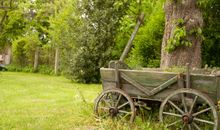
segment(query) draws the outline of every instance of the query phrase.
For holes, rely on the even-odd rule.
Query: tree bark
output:
[[[39,62],[39,47],[37,47],[35,51],[34,65],[34,71],[37,71]]]
[[[7,65],[11,63],[12,51],[12,46],[11,45],[6,47],[6,51],[5,64]]]
[[[59,48],[56,48],[55,53],[55,63],[54,70],[56,76],[58,74],[59,60]]]
[[[202,38],[195,35],[190,34],[189,32],[193,29],[198,28],[202,28],[203,24],[203,20],[201,11],[199,9],[196,5],[196,0],[167,0],[167,1],[164,8],[165,10],[165,28],[162,45],[161,56],[161,68],[166,68],[174,66],[185,66],[187,62],[190,66],[191,67],[201,68],[201,46]],[[168,53],[165,49],[167,45],[169,39],[173,37],[173,34],[175,29],[177,25],[175,21],[179,20],[177,19],[183,19],[184,21],[184,25],[186,29],[187,35],[186,37],[187,41],[191,42],[193,46],[178,46],[175,50],[170,53]]]

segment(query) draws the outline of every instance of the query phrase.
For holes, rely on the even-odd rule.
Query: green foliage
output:
[[[97,1],[94,0],[90,1],[82,0],[84,1],[78,1],[77,7],[79,17],[81,16],[80,22],[76,28],[77,32],[75,41],[77,42],[75,49],[73,49],[75,53],[73,55],[70,60],[70,78],[76,81],[81,82],[87,83],[92,82],[99,82],[100,80],[99,68],[106,66],[111,59],[111,50],[115,43],[114,39],[116,35],[116,30],[119,26],[119,21],[124,14],[125,9],[128,2],[125,1],[123,2],[101,0]]]
[[[36,48],[41,42],[39,40],[38,33],[36,32],[31,32],[30,30],[29,34],[28,34],[24,37],[19,37],[18,39],[14,40],[12,45],[13,55],[14,60],[13,63],[20,66],[24,67],[26,65],[33,65],[34,61],[34,55],[33,51],[34,53]]]
[[[177,19],[176,22],[176,26],[174,30],[173,29],[173,34],[171,38],[169,40],[168,38],[167,47],[166,45],[165,50],[169,53],[170,53],[176,50],[178,47],[185,46],[189,47],[192,46],[192,43],[190,42],[186,39],[187,35],[187,32],[185,27],[184,24],[185,23],[183,19]],[[191,33],[193,33],[192,31]]]
[[[33,73],[34,71],[32,66],[27,66],[27,65],[23,67],[16,65],[10,64],[12,65],[8,65],[8,67],[7,65],[8,71],[15,72],[22,72]]]
[[[208,2],[212,2],[210,4],[206,4],[205,8],[204,6],[202,7],[204,20],[205,25],[204,25],[202,33],[204,37],[203,43],[202,46],[202,57],[203,65],[204,67],[207,63],[208,66],[220,66],[220,56],[219,58],[220,52],[220,44],[219,46],[220,40],[220,1],[218,0],[217,0],[206,1]],[[206,2],[204,0],[202,1]]]
[[[21,40],[22,41],[16,42],[14,43],[12,49],[13,47],[13,51],[15,62],[21,66],[25,66],[26,64],[27,57],[26,56],[24,47],[25,45],[25,41]]]
[[[140,3],[142,4],[136,3],[136,1],[133,2],[128,10],[128,14],[124,16],[120,22],[120,27],[117,33],[116,42],[117,43],[113,52],[115,59],[118,59],[122,52],[133,30],[136,23],[136,18],[140,13],[142,10],[145,14],[144,24],[140,27],[140,28],[133,42],[133,47],[126,61],[131,67],[143,66],[144,67],[159,67],[160,61],[160,51],[163,34],[164,28],[164,12],[162,6],[163,8],[164,1],[162,0],[150,1],[152,0],[145,0]]]
[[[23,67],[16,65],[12,64],[7,66],[8,71],[15,72],[21,72],[32,73],[36,73],[36,70],[35,72],[32,65],[27,65]],[[43,74],[50,75],[54,75],[54,71],[52,67],[45,65],[40,65],[38,68],[37,72]]]
[[[57,0],[37,0],[33,1],[27,0],[12,1],[13,9],[7,10],[7,16],[0,25],[0,51],[3,52],[5,45],[12,45],[13,49],[13,66],[11,70],[20,71],[32,72],[34,61],[34,54],[37,47],[40,51],[38,72],[50,74],[53,74],[55,55],[55,50],[59,48],[59,71],[75,81],[88,83],[91,82],[100,82],[99,68],[106,66],[108,62],[119,58],[136,24],[137,18],[141,12],[145,12],[145,20],[133,42],[132,48],[125,62],[131,67],[159,67],[160,63],[160,56],[162,39],[164,31],[164,26],[165,20],[163,7],[165,0],[126,0],[122,1],[118,0],[98,0],[100,1],[93,0],[89,1],[83,0],[67,0],[63,1]],[[169,40],[166,49],[170,53],[180,46],[191,46],[191,43],[186,40],[186,35],[193,35],[203,38],[202,51],[203,65],[214,66],[220,66],[220,47],[218,43],[220,42],[220,35],[219,31],[220,27],[220,4],[218,0],[197,0],[197,3],[203,12],[204,24],[204,28],[194,28],[188,31],[184,26],[184,19],[176,19],[176,27],[173,31],[173,37]],[[5,10],[0,10],[0,19],[4,17]],[[3,1],[5,6],[9,6],[9,1]],[[174,0],[177,2],[182,2],[179,0]]]
[[[53,52],[57,49],[59,50],[59,69],[60,73],[67,74],[69,74],[70,70],[70,60],[72,59],[75,46],[77,44],[76,41],[77,37],[80,35],[78,29],[80,28],[78,28],[80,21],[79,16],[76,14],[75,9],[76,11],[75,2],[70,0],[68,1],[56,1],[55,7],[54,8],[58,10],[53,13],[55,14],[51,16],[49,20],[50,25],[48,29],[48,31],[50,40],[49,44],[44,46],[44,49],[49,50]],[[45,60],[48,59],[52,59],[52,63],[54,63],[54,57],[46,57]]]
[[[176,27],[174,30],[174,32],[173,37],[169,39],[166,48],[165,46],[166,51],[170,53],[174,51],[174,49],[175,51],[177,47],[184,46],[188,46],[188,47],[192,46],[192,43],[186,40],[186,37],[187,35],[185,27],[184,26],[182,27]]]
[[[200,8],[205,9],[209,9],[209,7],[214,5],[218,0],[197,0],[197,4]],[[203,11],[206,12],[207,12],[207,10]]]

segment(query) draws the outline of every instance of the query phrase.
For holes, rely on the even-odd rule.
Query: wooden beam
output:
[[[216,75],[216,87],[217,99],[218,104],[220,101],[220,71],[218,71]]]
[[[139,29],[141,24],[142,24],[144,18],[144,14],[143,12],[140,16],[140,18],[137,23],[133,32],[127,44],[126,45],[126,46],[119,60],[121,62],[123,62],[130,50],[132,46],[132,43]]]
[[[177,82],[178,78],[179,77],[175,76],[174,77],[165,82],[159,86],[155,88],[151,91],[151,94],[154,95],[159,92],[171,85],[176,82]]]
[[[124,73],[120,73],[120,76],[129,83],[131,84],[144,93],[148,96],[152,95],[150,90],[147,89],[142,85],[136,81],[129,77],[125,74]]]

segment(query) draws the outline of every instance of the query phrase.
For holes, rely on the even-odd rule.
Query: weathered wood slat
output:
[[[157,93],[160,92],[169,86],[176,82],[177,82],[178,78],[179,77],[175,76],[174,77],[165,82],[159,86],[153,89],[151,92],[152,96],[153,95]]]
[[[153,87],[153,88],[158,86],[165,82],[176,75],[178,74],[176,73],[159,72],[152,71],[134,70],[129,70],[119,69],[119,72],[121,72],[125,74],[134,80],[140,83],[144,86]],[[103,80],[113,81],[115,80],[114,73],[114,69],[104,68],[103,68],[99,71],[101,71],[101,76]]]
[[[150,91],[151,90],[149,90],[144,87],[142,86],[144,85],[142,85],[131,78],[125,74],[124,73],[120,73],[121,77],[129,83],[133,85],[138,89],[140,90],[148,96],[152,95]]]
[[[168,73],[161,73],[153,71],[130,71],[122,70],[120,71],[136,81],[140,83],[144,86],[150,87],[154,88],[157,87],[165,82],[176,75],[178,74]]]
[[[217,95],[217,101],[220,101],[220,76],[217,76],[216,79],[216,87],[217,93],[216,91]]]
[[[210,76],[198,75],[194,76],[196,75],[191,75],[191,88],[196,89],[200,91],[209,92],[207,93],[211,92],[215,92],[217,91],[216,86],[216,77],[214,76]]]

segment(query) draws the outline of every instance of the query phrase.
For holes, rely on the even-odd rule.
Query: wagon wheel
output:
[[[110,117],[114,119],[121,120],[128,120],[131,122],[133,122],[135,115],[135,107],[133,102],[129,95],[127,94],[123,91],[119,89],[110,89],[103,92],[99,96],[96,100],[95,105],[95,113],[101,118],[106,118]]]
[[[202,129],[217,130],[218,128],[218,120],[217,111],[214,104],[211,99],[204,94],[196,90],[190,89],[179,89],[174,92],[167,97],[162,103],[160,109],[159,115],[160,121],[167,125],[168,129],[173,129],[194,130],[204,130]]]

